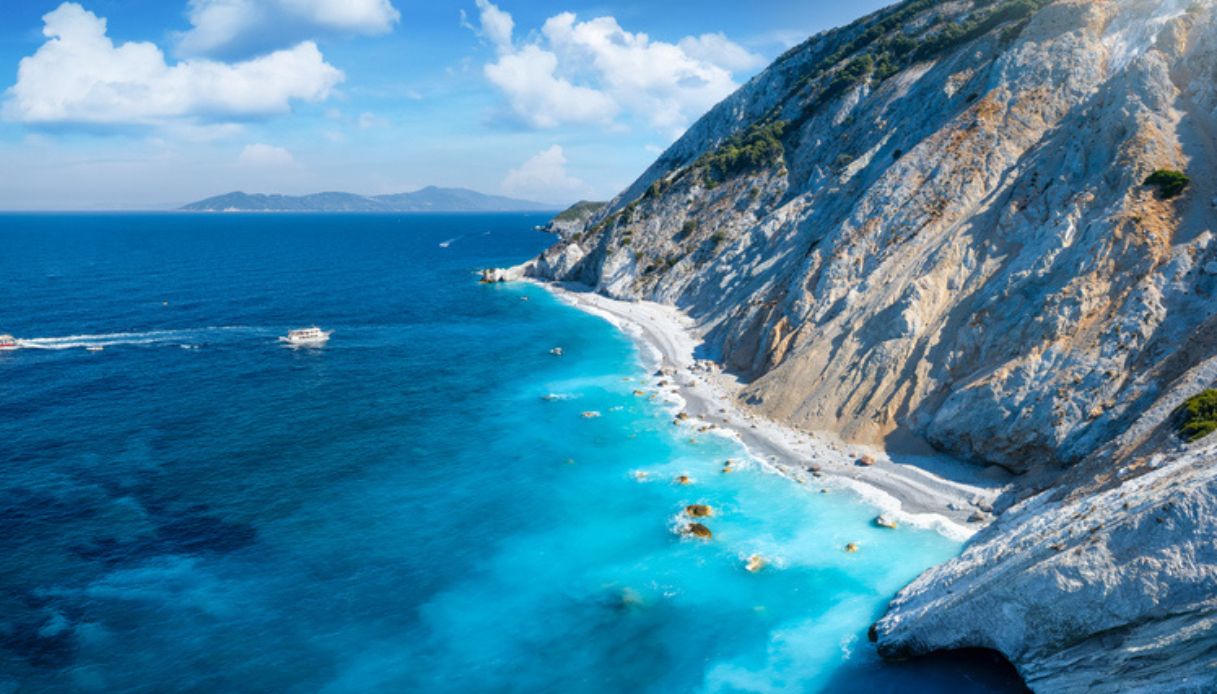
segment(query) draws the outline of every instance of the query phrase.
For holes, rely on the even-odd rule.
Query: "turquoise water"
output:
[[[566,307],[533,285],[477,285],[472,269],[527,259],[551,239],[530,229],[544,217],[525,215],[376,216],[6,215],[0,223],[0,330],[30,340],[0,360],[0,687],[3,691],[562,691],[1012,691],[1018,683],[986,661],[953,659],[886,666],[877,659],[864,634],[889,597],[923,569],[958,552],[959,544],[929,531],[873,529],[874,511],[842,492],[823,495],[748,465],[723,475],[722,461],[742,454],[730,442],[672,426],[670,412],[632,392],[646,380],[632,344],[602,320]],[[673,532],[685,504],[712,504],[712,541],[684,539]],[[274,339],[292,327],[315,322],[336,333],[324,349],[286,349]],[[771,562],[754,575],[743,568],[752,553]]]

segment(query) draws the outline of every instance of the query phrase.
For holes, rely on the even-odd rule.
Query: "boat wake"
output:
[[[441,248],[449,248],[452,243],[463,237],[459,237],[452,238],[439,243],[438,246]]]
[[[216,342],[226,336],[239,335],[259,336],[273,333],[273,330],[238,326],[223,326],[194,329],[187,329],[76,335],[57,337],[45,337],[18,339],[16,344],[23,349],[50,350],[61,350],[129,345],[178,345],[184,348],[198,348],[199,343]]]

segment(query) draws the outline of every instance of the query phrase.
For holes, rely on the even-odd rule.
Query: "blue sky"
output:
[[[454,0],[85,0],[71,3],[18,0],[0,6],[0,209],[161,209],[231,190],[294,193],[340,190],[369,194],[409,191],[427,185],[459,186],[559,204],[582,198],[608,198],[631,181],[700,114],[795,42],[884,6],[886,0],[771,0],[762,2]]]

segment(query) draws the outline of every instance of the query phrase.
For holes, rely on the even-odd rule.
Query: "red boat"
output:
[[[16,340],[13,336],[6,334],[0,334],[0,351],[11,350],[18,349],[19,346]]]

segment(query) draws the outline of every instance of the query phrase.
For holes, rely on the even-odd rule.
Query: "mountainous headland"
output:
[[[997,519],[974,536],[961,556],[929,571],[902,591],[870,633],[882,655],[898,658],[974,647],[1002,652],[1035,691],[1210,691],[1217,686],[1217,442],[1206,437],[1217,373],[1217,139],[1217,3],[1168,0],[908,0],[793,48],[697,122],[627,189],[603,206],[554,221],[558,242],[534,260],[489,279],[529,278],[586,287],[610,299],[678,306],[700,357],[737,380],[736,405],[800,432],[825,432],[849,445],[900,451],[927,444],[1004,480],[1001,495],[984,504]]]
[[[485,194],[462,188],[444,188],[429,186],[414,192],[372,196],[366,196],[341,192],[328,192],[298,196],[233,192],[184,205],[180,210],[199,212],[467,212],[518,212],[551,211],[555,209],[554,205]]]

